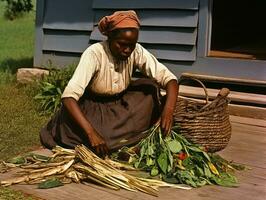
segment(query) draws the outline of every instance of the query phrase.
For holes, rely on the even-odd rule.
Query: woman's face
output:
[[[138,29],[126,29],[122,30],[121,28],[114,36],[110,37],[109,38],[109,46],[112,54],[116,59],[121,60],[126,60],[131,54],[135,48],[138,38]]]

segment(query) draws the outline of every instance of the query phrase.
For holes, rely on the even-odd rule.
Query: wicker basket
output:
[[[183,97],[179,97],[177,101],[176,109],[174,115],[174,121],[180,125],[180,133],[186,137],[190,141],[201,146],[205,147],[208,152],[216,152],[221,150],[225,148],[230,140],[231,134],[231,125],[229,119],[228,105],[228,101],[227,97],[229,93],[229,89],[225,88],[221,89],[219,93],[215,99],[209,104],[208,98],[208,94],[206,88],[202,82],[193,78],[189,78],[200,83],[203,88],[205,92],[206,98],[206,103],[199,103],[198,101],[192,100],[188,98]],[[180,83],[185,79],[181,79]]]

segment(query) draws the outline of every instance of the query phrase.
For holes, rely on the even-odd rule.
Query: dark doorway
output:
[[[234,58],[251,59],[266,60],[266,1],[260,0],[252,0],[254,1],[246,0],[213,0],[212,21],[211,46],[209,56],[218,57],[227,57]]]

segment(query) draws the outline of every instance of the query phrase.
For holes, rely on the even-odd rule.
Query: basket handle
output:
[[[228,88],[222,88],[219,92],[215,99],[209,104],[206,105],[201,108],[200,111],[213,108],[217,106],[221,99],[224,99],[229,95],[230,91]]]
[[[189,77],[190,78],[185,78],[181,76],[181,77],[178,82],[179,86],[184,80],[190,80],[190,79],[195,81],[199,83],[202,87],[203,88],[205,93],[206,103],[207,105],[209,102],[209,98],[207,90],[204,84],[199,80],[195,78]]]
[[[230,92],[231,91],[227,88],[222,88],[219,93],[218,96],[225,97],[227,97]]]

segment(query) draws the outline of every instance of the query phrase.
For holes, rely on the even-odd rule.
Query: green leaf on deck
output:
[[[52,179],[47,179],[47,180],[38,184],[38,188],[41,189],[46,189],[62,186],[64,185],[59,179],[55,178],[50,178]]]
[[[218,185],[220,185],[226,187],[236,187],[240,186],[238,184],[237,178],[232,175],[228,173],[222,173],[218,176],[212,176],[212,180]]]
[[[25,164],[26,163],[26,159],[25,158],[21,156],[16,156],[18,157],[14,157],[8,160],[9,163],[16,164]]]

